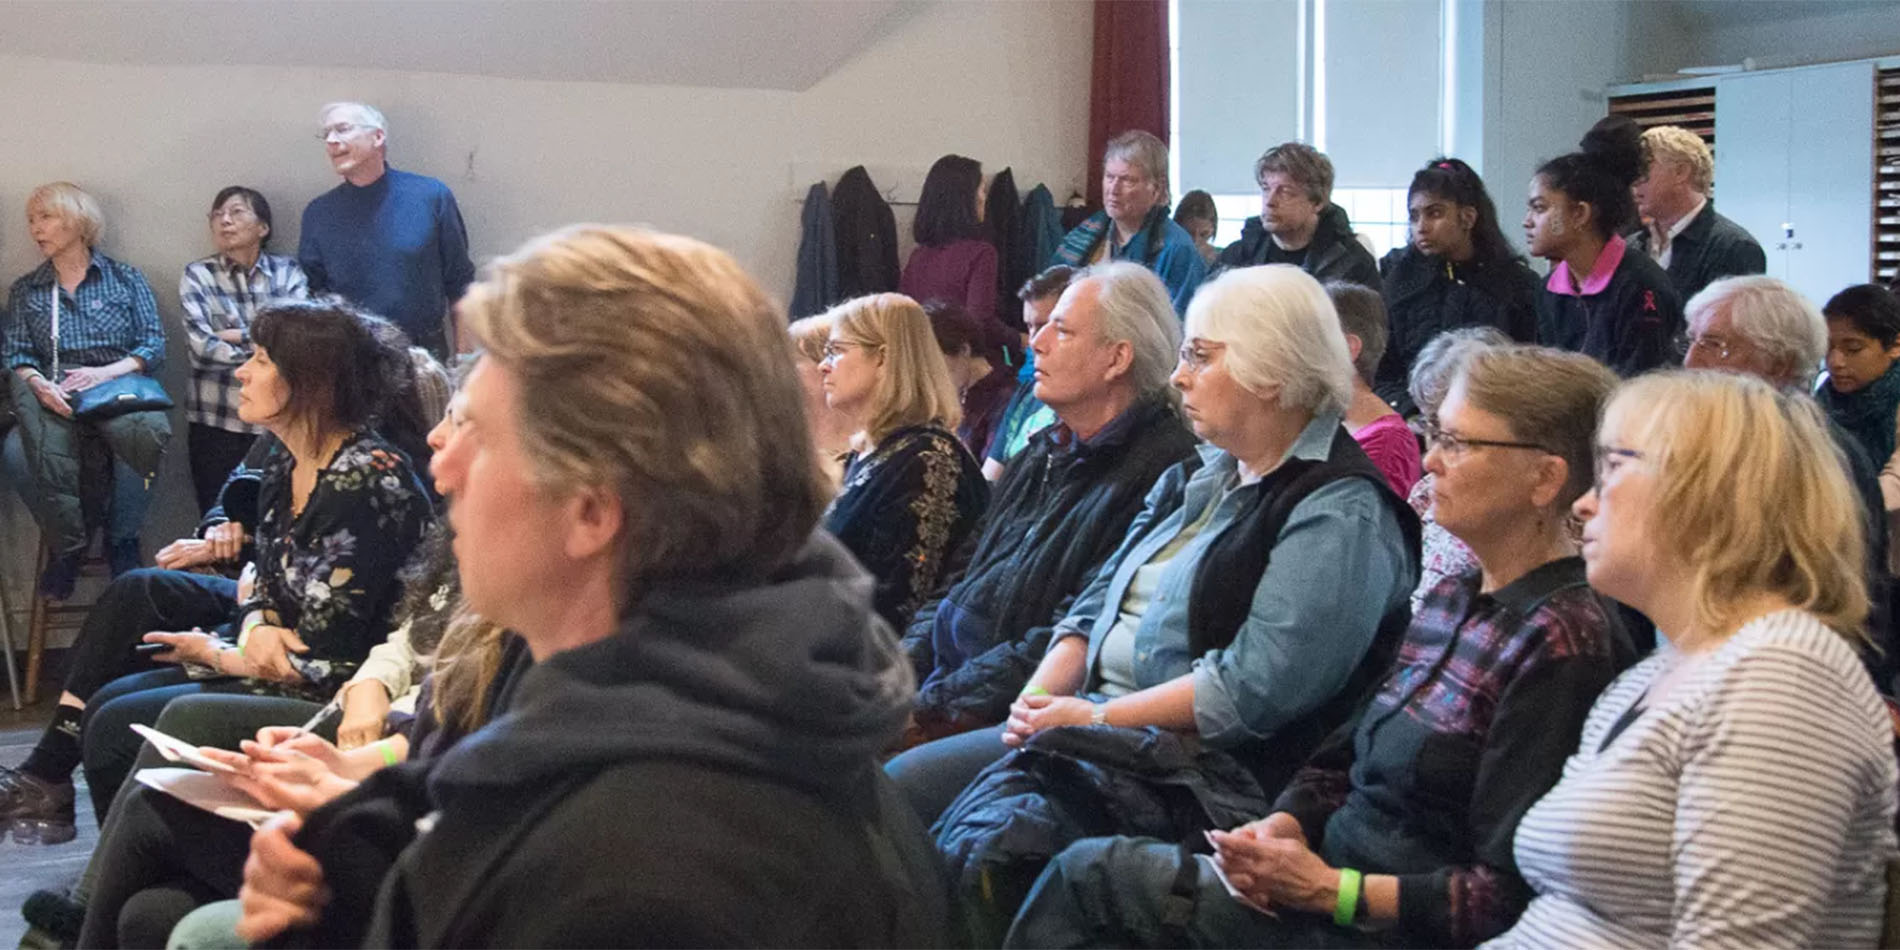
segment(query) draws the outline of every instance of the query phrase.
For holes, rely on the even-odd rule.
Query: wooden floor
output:
[[[93,808],[81,774],[76,776],[78,838],[58,846],[24,846],[7,839],[0,842],[0,947],[16,947],[28,928],[19,911],[25,897],[36,889],[63,888],[79,876],[99,836]],[[58,679],[43,679],[39,704],[17,712],[11,709],[4,690],[0,688],[0,765],[16,765],[23,761],[50,719],[52,705],[58,694]]]

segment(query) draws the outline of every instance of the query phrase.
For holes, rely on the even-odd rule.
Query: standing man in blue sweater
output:
[[[414,343],[447,360],[452,336],[446,325],[451,307],[467,288],[474,275],[465,226],[453,195],[443,181],[391,168],[386,159],[386,120],[377,109],[360,103],[338,102],[322,108],[320,134],[334,170],[344,179],[342,184],[312,200],[305,208],[298,256],[313,294],[336,293],[401,327]]]

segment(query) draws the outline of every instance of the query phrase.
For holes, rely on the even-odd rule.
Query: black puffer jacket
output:
[[[1195,440],[1167,398],[1156,396],[1136,402],[1086,443],[1076,442],[1064,426],[1039,432],[1005,471],[963,571],[942,596],[919,610],[904,640],[922,687],[916,715],[942,734],[1000,722],[1047,649],[1052,626],[1119,545],[1159,474],[1194,454]]]
[[[1386,352],[1375,375],[1374,392],[1404,415],[1411,415],[1417,410],[1407,391],[1407,375],[1420,350],[1433,338],[1446,330],[1478,324],[1495,327],[1517,342],[1536,341],[1536,301],[1542,282],[1522,260],[1484,261],[1456,264],[1421,252],[1409,244],[1388,253],[1380,262],[1390,329]]]
[[[1318,229],[1307,247],[1302,269],[1320,281],[1342,280],[1381,291],[1382,283],[1378,265],[1368,250],[1354,237],[1349,217],[1342,207],[1329,204],[1320,214]],[[1222,251],[1214,268],[1214,274],[1230,268],[1255,266],[1267,263],[1272,241],[1259,216],[1246,219],[1240,239]]]

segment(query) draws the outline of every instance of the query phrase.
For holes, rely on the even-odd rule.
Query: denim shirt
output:
[[[1195,657],[1188,653],[1188,605],[1200,559],[1242,511],[1244,497],[1224,490],[1238,480],[1237,459],[1214,446],[1199,448],[1203,465],[1189,476],[1180,465],[1162,475],[1117,553],[1108,560],[1055,629],[1054,640],[1087,635],[1087,689],[1097,689],[1099,654],[1135,574],[1212,504],[1217,506],[1208,525],[1178,553],[1166,570],[1136,631],[1134,670],[1138,687],[1147,688],[1187,675],[1193,676],[1195,725],[1202,740],[1220,748],[1271,736],[1282,726],[1337,694],[1365,654],[1386,611],[1408,598],[1416,579],[1397,520],[1370,483],[1353,477],[1318,489],[1296,507],[1275,544],[1275,555],[1257,581],[1250,614],[1230,645]],[[1320,414],[1303,430],[1287,453],[1289,458],[1324,459],[1342,419],[1336,414]],[[1163,511],[1177,497],[1180,506]]]

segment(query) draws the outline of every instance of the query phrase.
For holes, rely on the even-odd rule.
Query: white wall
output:
[[[8,281],[38,263],[19,210],[33,185],[58,178],[74,179],[101,198],[109,222],[102,249],[145,270],[174,336],[166,376],[176,394],[186,361],[178,324],[176,280],[184,264],[208,252],[203,215],[215,190],[232,182],[256,186],[271,199],[278,219],[274,250],[294,250],[302,206],[336,181],[314,135],[319,104],[352,97],[378,104],[391,120],[391,163],[444,179],[458,195],[478,263],[547,228],[580,220],[642,222],[702,238],[730,250],[774,296],[789,298],[799,234],[799,198],[820,172],[831,180],[854,163],[920,173],[950,150],[978,158],[992,171],[1010,164],[1021,188],[1047,181],[1059,201],[1084,175],[1093,7],[1082,0],[1012,4],[931,3],[804,92],[524,81],[439,74],[216,66],[112,66],[0,55],[0,86],[7,94],[7,133],[0,136],[0,272]],[[196,519],[189,497],[182,416],[146,536],[148,551],[189,529]],[[0,501],[0,533],[11,608],[24,609],[34,532],[22,506]],[[909,208],[899,208],[900,230],[908,226]]]
[[[1744,58],[1753,58],[1763,67],[1842,60],[1900,54],[1900,8],[1890,4],[1815,2],[1802,5],[1780,17],[1749,16],[1751,4],[1728,4],[1699,8],[1700,16],[1692,19],[1686,47],[1677,53],[1668,67],[1741,63]]]

